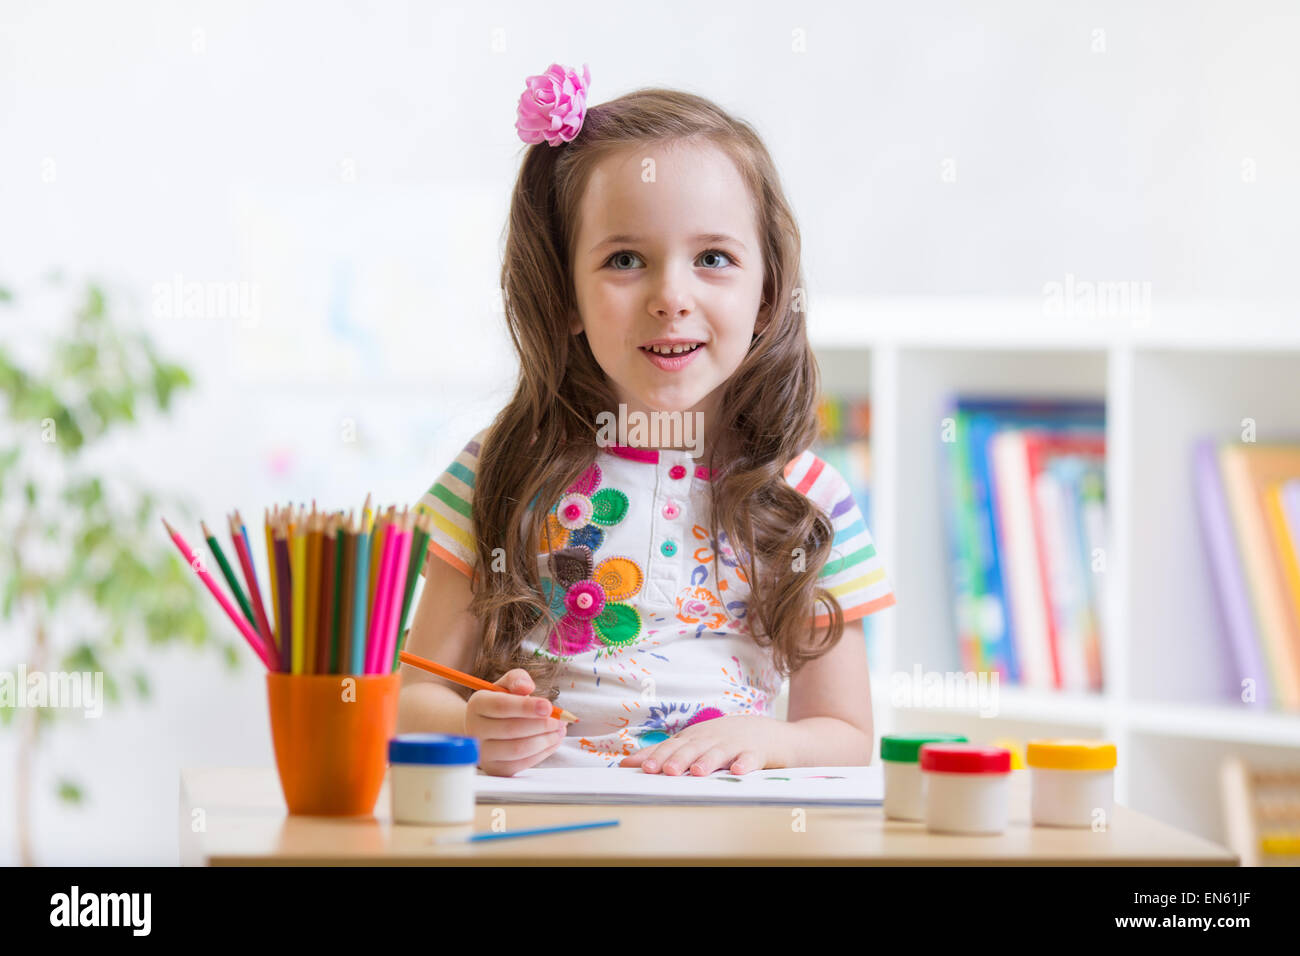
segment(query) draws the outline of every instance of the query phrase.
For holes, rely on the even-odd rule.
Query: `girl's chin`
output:
[[[624,394],[628,394],[643,407],[648,410],[669,411],[687,411],[700,403],[712,390],[696,387],[689,387],[684,384],[668,387],[642,384],[642,387],[624,390]]]

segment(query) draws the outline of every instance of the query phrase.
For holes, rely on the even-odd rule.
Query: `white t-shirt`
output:
[[[552,551],[538,541],[538,567],[544,591],[560,624],[554,627],[544,617],[522,642],[525,650],[568,662],[556,704],[578,717],[560,747],[538,767],[614,766],[641,747],[652,745],[703,719],[743,714],[768,716],[783,684],[770,651],[753,641],[747,619],[749,589],[744,570],[723,533],[721,542],[709,536],[709,473],[684,451],[619,447],[599,448],[595,463],[550,510],[547,522]],[[785,467],[785,480],[830,515],[835,531],[832,552],[818,582],[836,597],[848,622],[896,603],[861,513],[841,473],[808,450]],[[434,515],[429,551],[469,576],[477,558],[470,510],[483,429],[474,437],[420,500],[416,508]],[[827,625],[827,615],[819,615],[815,624]],[[714,549],[721,578],[715,580]],[[502,675],[478,675],[494,681]]]

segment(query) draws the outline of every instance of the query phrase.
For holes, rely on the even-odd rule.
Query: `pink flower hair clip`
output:
[[[578,135],[586,115],[586,103],[590,80],[588,66],[584,63],[581,74],[553,63],[545,73],[531,76],[526,79],[526,88],[520,97],[517,110],[516,129],[521,139],[527,144],[536,144],[546,140],[552,147],[571,141]]]

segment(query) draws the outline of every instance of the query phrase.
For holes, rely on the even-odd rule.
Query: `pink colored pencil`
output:
[[[391,593],[397,539],[396,528],[391,524],[385,537],[379,573],[376,584],[375,596],[367,641],[365,674],[379,673],[380,636],[387,617]]]
[[[181,552],[185,560],[194,570],[269,670],[276,670],[274,663],[269,657],[265,646],[257,634],[244,618],[241,613],[219,589],[209,573],[205,570],[197,559],[197,552],[193,551],[180,535],[164,518],[163,523],[173,541]]]
[[[396,634],[405,588],[405,574],[410,558],[413,534],[410,524],[410,519],[404,514],[403,521],[399,532],[388,616],[383,633],[383,648],[377,663],[377,673],[386,673],[392,670],[395,653]]]

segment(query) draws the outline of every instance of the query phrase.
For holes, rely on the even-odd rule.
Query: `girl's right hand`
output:
[[[529,696],[536,687],[531,677],[524,669],[512,669],[493,683],[509,692],[478,690],[468,697],[465,721],[466,734],[479,740],[479,765],[487,774],[509,776],[545,760],[560,746],[566,734],[567,722],[551,717],[552,703],[542,698]]]

